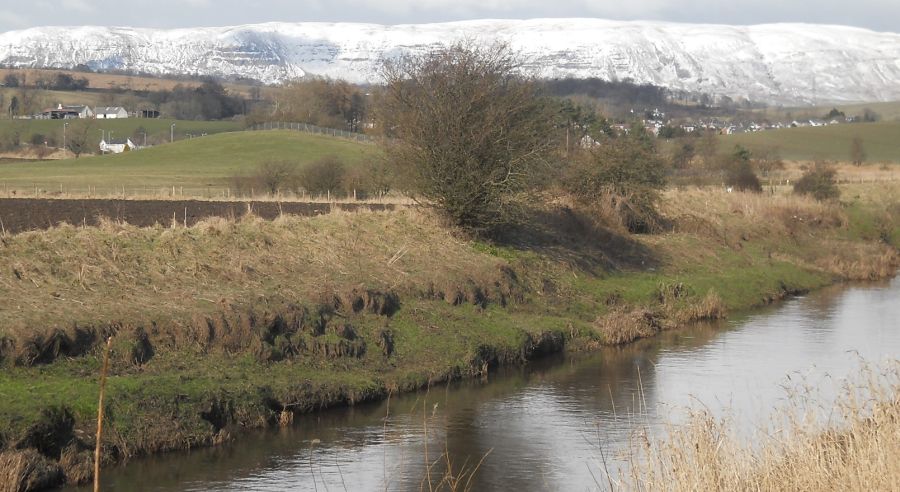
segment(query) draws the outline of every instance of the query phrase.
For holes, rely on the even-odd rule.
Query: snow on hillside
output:
[[[539,19],[531,20],[483,20],[435,24],[390,26],[346,23],[272,23],[231,27],[164,30],[108,27],[42,27],[0,34],[0,65],[42,68],[70,68],[83,63],[95,69],[124,69],[156,74],[184,74],[253,78],[270,84],[313,74],[346,79],[357,82],[377,82],[380,61],[404,52],[427,50],[462,38],[485,43],[504,41],[523,54],[532,73],[541,77],[596,77],[653,84],[673,89],[785,104],[819,102],[900,100],[900,34],[875,32],[851,27],[796,24],[778,24],[751,26],[700,25],[651,22],[626,22],[591,19]]]

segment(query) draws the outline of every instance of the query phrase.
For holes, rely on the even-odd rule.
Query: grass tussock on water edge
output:
[[[600,337],[602,343],[608,345],[618,345],[653,336],[664,330],[673,329],[691,322],[724,318],[726,314],[727,308],[721,298],[715,291],[711,290],[704,296],[699,298],[687,294],[683,283],[663,284],[659,287],[660,304],[654,309],[638,307],[616,306],[609,312],[598,317],[593,324],[594,329]]]
[[[686,424],[669,428],[666,439],[654,442],[643,438],[634,446],[635,465],[625,477],[620,489],[654,491],[741,490],[794,491],[849,491],[900,490],[900,361],[895,359],[878,369],[866,365],[858,377],[846,383],[833,405],[825,405],[808,389],[792,393],[785,408],[773,418],[773,425],[759,431],[750,439],[739,437],[729,421],[716,418],[706,411],[694,412]]]

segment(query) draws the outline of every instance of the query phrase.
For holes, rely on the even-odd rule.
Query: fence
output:
[[[376,142],[374,137],[365,134],[346,131],[338,129],[321,127],[307,123],[287,122],[263,122],[247,128],[252,131],[277,130],[289,130],[313,134],[325,135],[347,139],[359,142],[370,143]]]

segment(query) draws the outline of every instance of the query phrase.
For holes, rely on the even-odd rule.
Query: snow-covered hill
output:
[[[436,24],[390,26],[346,23],[272,23],[232,27],[165,30],[95,27],[42,27],[0,34],[0,64],[19,67],[68,68],[83,63],[95,69],[123,69],[158,74],[192,74],[247,77],[271,83],[314,74],[359,81],[377,82],[377,70],[382,59],[407,51],[425,50],[460,39],[489,43],[498,40],[508,42],[528,59],[528,69],[540,77],[592,77],[650,83],[673,89],[785,104],[817,102],[900,100],[900,34],[875,32],[851,27],[798,24],[779,24],[748,26],[701,25],[648,22],[625,22],[590,19],[537,19],[533,20],[483,20]]]

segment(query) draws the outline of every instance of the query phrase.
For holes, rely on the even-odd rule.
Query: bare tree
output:
[[[719,146],[719,142],[715,131],[707,130],[702,135],[697,145],[697,152],[700,156],[706,169],[714,169],[719,167],[718,156]]]
[[[407,190],[436,206],[455,224],[474,232],[485,232],[506,221],[513,195],[526,187],[528,176],[535,164],[543,162],[555,146],[553,122],[533,83],[520,75],[518,57],[506,46],[473,47],[464,43],[424,54],[405,56],[385,63],[383,74],[386,82],[379,119],[387,138],[383,140],[386,154],[397,170]]]
[[[857,136],[853,138],[851,144],[850,157],[854,165],[859,166],[863,164],[867,157],[865,150],[863,146],[863,141],[861,137]]]
[[[255,175],[257,181],[265,190],[272,194],[276,194],[281,190],[292,187],[297,178],[297,167],[295,163],[287,161],[271,160],[262,163],[258,168]]]
[[[343,164],[337,157],[331,156],[326,156],[315,161],[305,166],[300,175],[300,183],[307,192],[314,195],[333,194],[343,190],[344,181],[346,177],[346,170]]]
[[[11,119],[18,115],[20,109],[20,105],[18,97],[14,95],[11,99],[8,107],[7,108],[7,113]]]
[[[87,152],[91,145],[91,140],[94,134],[95,124],[95,120],[91,119],[78,119],[68,125],[67,134],[67,148],[78,158],[83,153]]]

